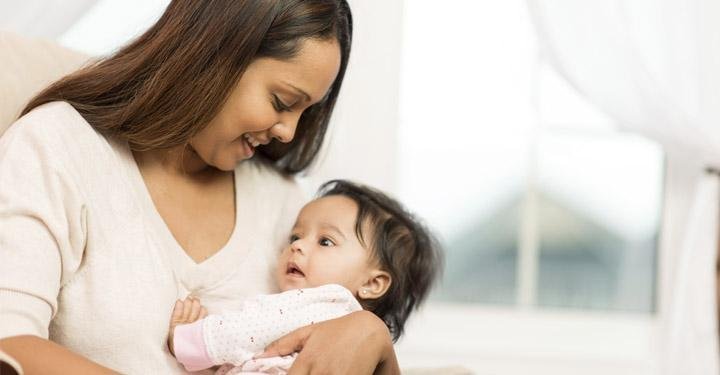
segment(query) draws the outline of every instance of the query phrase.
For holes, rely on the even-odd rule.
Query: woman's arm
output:
[[[117,374],[116,372],[95,363],[53,342],[36,336],[25,335],[0,339],[0,348],[18,362],[22,367],[24,374],[28,375],[39,374],[49,374],[47,375],[75,373],[80,374]]]
[[[300,353],[290,370],[289,374],[341,373],[346,374],[401,374],[394,351],[390,334],[383,321],[369,311],[359,311],[343,317],[307,326],[294,331],[269,345],[259,358],[286,355],[296,352]]]
[[[25,374],[88,373],[109,373],[110,371],[63,347],[46,339],[51,318],[58,310],[58,298],[61,286],[73,277],[85,260],[86,236],[86,224],[85,196],[80,190],[75,171],[67,169],[70,158],[64,148],[74,148],[75,144],[66,144],[61,141],[74,135],[55,123],[69,117],[52,112],[51,117],[46,115],[28,116],[12,125],[0,138],[0,348],[18,362],[23,368]]]

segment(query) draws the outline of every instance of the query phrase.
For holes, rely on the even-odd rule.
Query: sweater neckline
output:
[[[144,212],[143,218],[147,221],[148,236],[154,239],[160,249],[170,261],[177,277],[187,290],[197,292],[211,287],[232,275],[240,262],[249,255],[249,251],[241,251],[239,241],[243,235],[240,215],[241,207],[245,193],[242,187],[247,184],[240,184],[240,176],[243,172],[244,164],[250,164],[249,161],[238,164],[233,173],[233,179],[235,187],[235,225],[227,242],[216,252],[208,258],[198,263],[188,255],[186,251],[177,241],[157,209],[154,203],[130,148],[125,141],[123,151],[129,172],[130,182]]]

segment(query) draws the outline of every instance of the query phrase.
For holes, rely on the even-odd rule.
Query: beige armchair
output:
[[[66,74],[75,70],[89,60],[88,56],[62,47],[50,41],[26,38],[7,32],[0,32],[0,50],[2,54],[0,61],[0,135],[11,123],[16,120],[21,110],[30,98],[50,83]]]

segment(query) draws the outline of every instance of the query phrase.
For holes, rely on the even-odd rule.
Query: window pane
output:
[[[437,218],[446,251],[446,266],[442,286],[433,297],[442,300],[499,304],[514,304],[516,297],[516,280],[518,237],[521,204],[525,185],[525,150],[517,146],[517,137],[514,146],[509,139],[496,138],[494,144],[489,144],[494,140],[486,139],[479,148],[485,150],[484,154],[457,160],[467,160],[470,167],[458,172],[438,164],[436,175],[443,177],[439,180],[453,182],[435,190],[435,199],[432,217]],[[432,190],[428,189],[425,194],[432,196]]]
[[[467,8],[468,12],[456,12],[456,7],[438,7],[435,1],[415,1],[405,4],[403,59],[401,74],[398,185],[398,196],[440,233],[446,250],[447,263],[443,283],[432,298],[464,302],[653,312],[654,300],[656,241],[659,225],[663,156],[658,146],[633,136],[613,134],[614,123],[538,59],[532,25],[526,17],[525,2],[464,2],[454,0],[450,3]],[[576,132],[537,136],[540,124],[544,128],[572,128]],[[427,18],[450,27],[427,27]]]
[[[537,289],[537,301],[540,306],[647,312],[654,311],[654,287],[656,275],[656,254],[661,208],[663,157],[660,147],[654,143],[636,136],[560,133],[542,135],[538,146],[537,195],[538,232],[540,237],[539,277]]]
[[[516,292],[516,262],[519,214],[516,209],[525,189],[530,131],[534,123],[531,83],[536,68],[534,31],[524,1],[480,1],[448,0],[439,7],[437,1],[413,0],[404,2],[403,64],[401,72],[398,194],[406,204],[429,222],[441,235],[448,256],[444,281],[437,293],[437,298],[482,303],[514,303]]]

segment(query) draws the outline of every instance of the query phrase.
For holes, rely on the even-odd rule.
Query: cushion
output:
[[[0,31],[0,50],[2,54],[0,61],[0,135],[16,119],[23,108],[32,97],[52,82],[77,69],[90,60],[87,55],[62,47],[51,41],[23,37],[9,32]]]

